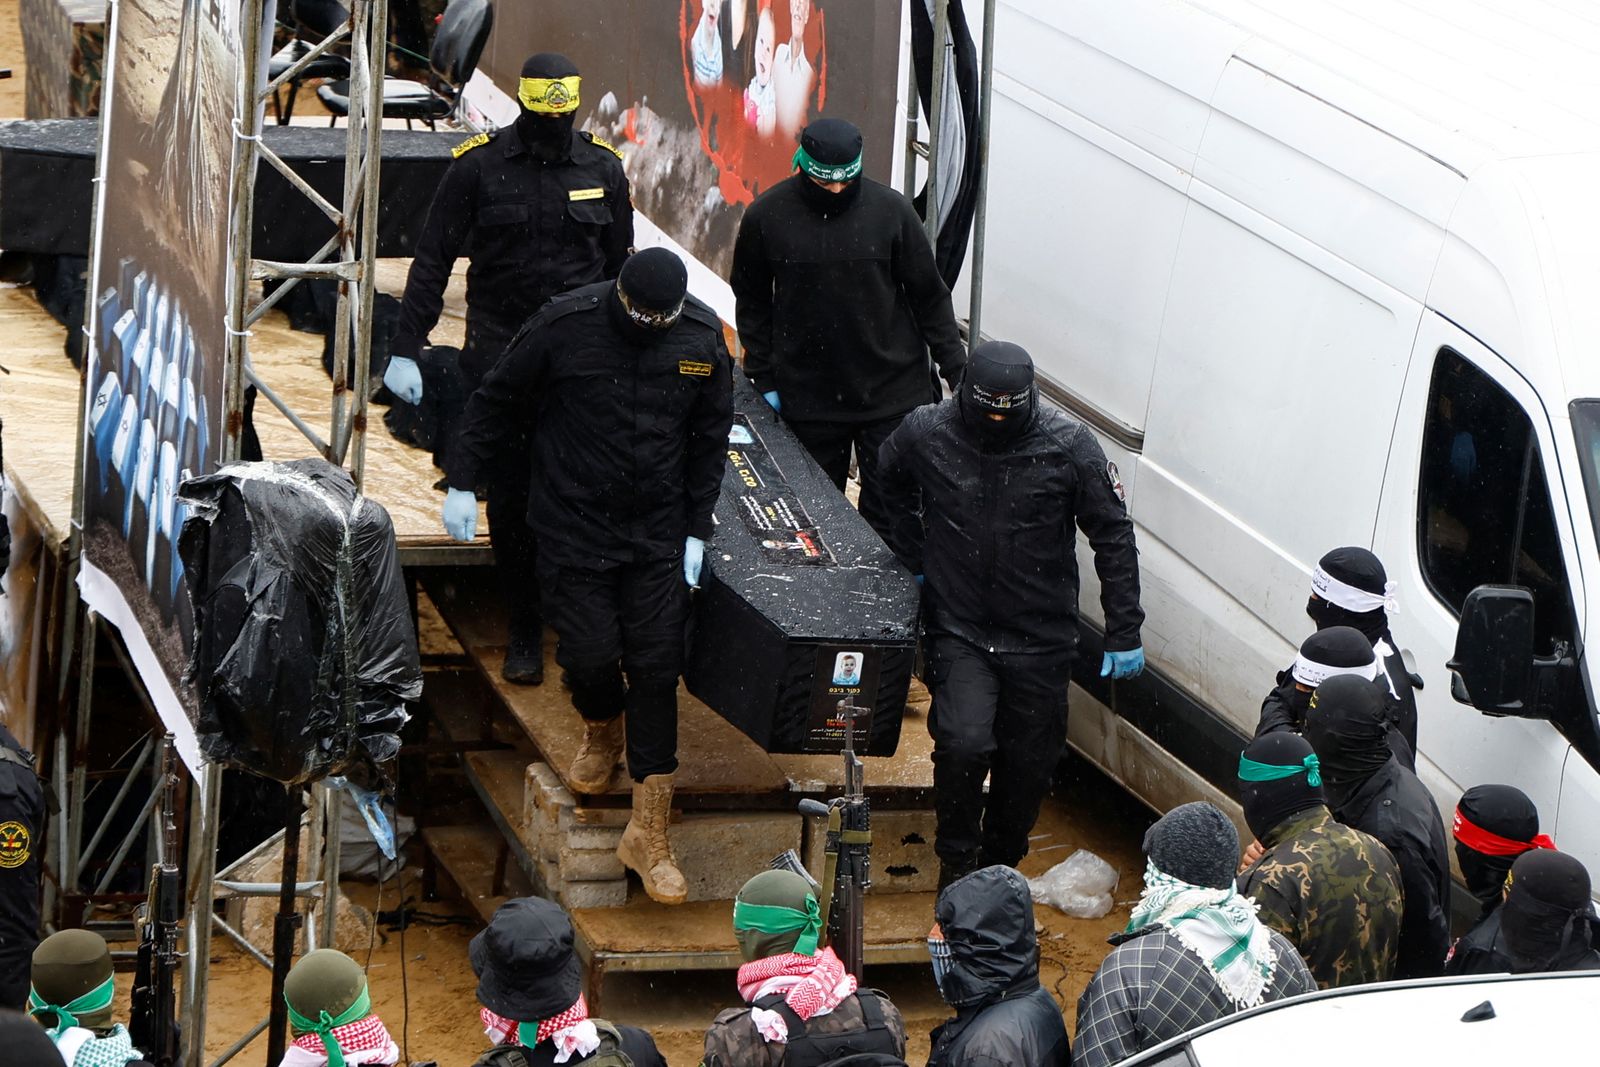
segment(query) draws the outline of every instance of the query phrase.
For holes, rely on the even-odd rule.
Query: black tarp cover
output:
[[[189,510],[178,545],[194,594],[195,642],[188,674],[199,696],[198,734],[203,752],[211,759],[289,784],[308,782],[366,763],[381,764],[397,755],[406,702],[421,696],[422,674],[406,589],[396,556],[393,526],[385,508],[359,495],[347,471],[313,458],[285,463],[236,463],[182,485],[179,496]]]

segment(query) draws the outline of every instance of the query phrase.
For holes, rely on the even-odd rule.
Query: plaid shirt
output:
[[[1164,926],[1154,924],[1127,936],[1113,939],[1117,946],[1101,965],[1078,1002],[1077,1030],[1072,1049],[1072,1067],[1107,1067],[1152,1046],[1239,1010],[1227,997],[1205,964]],[[1277,960],[1273,976],[1264,993],[1264,1002],[1272,1002],[1315,990],[1315,981],[1293,945],[1276,931],[1269,932]]]

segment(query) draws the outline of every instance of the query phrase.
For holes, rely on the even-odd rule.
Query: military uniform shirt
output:
[[[454,261],[465,251],[472,259],[467,275],[468,348],[482,349],[475,375],[481,375],[524,322],[552,296],[579,286],[616,277],[633,241],[633,215],[627,178],[616,150],[583,131],[573,132],[566,156],[548,163],[531,154],[513,126],[489,135],[478,135],[461,144],[435,195],[408,277],[392,351],[396,355],[415,359],[441,314],[445,289]]]
[[[1399,867],[1387,849],[1373,837],[1335,821],[1326,806],[1319,805],[1280,823],[1263,842],[1266,853],[1239,878],[1239,892],[1258,901],[1260,919],[1296,945],[1320,988],[1325,989],[1389,980],[1394,968],[1403,904]]]

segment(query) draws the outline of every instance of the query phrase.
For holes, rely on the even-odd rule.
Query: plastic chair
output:
[[[404,119],[409,129],[413,120],[421,121],[434,130],[436,120],[448,117],[459,106],[461,90],[476,69],[493,24],[493,6],[490,0],[452,0],[442,16],[429,56],[429,80],[426,84],[399,78],[384,78],[382,117]],[[318,88],[318,98],[333,115],[330,125],[349,113],[349,80],[342,79],[324,84]]]
[[[296,35],[281,49],[270,57],[268,67],[269,81],[280,76],[317,44],[348,21],[349,11],[337,0],[295,0],[288,5],[289,19]],[[302,83],[307,80],[349,79],[349,61],[347,56],[330,52],[320,56],[273,94],[273,107],[278,125],[287,125],[291,120],[296,99]]]

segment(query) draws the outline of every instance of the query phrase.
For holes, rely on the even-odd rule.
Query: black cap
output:
[[[1248,780],[1241,770],[1240,799],[1246,824],[1257,838],[1264,841],[1272,830],[1293,816],[1323,803],[1319,771],[1316,786],[1311,783],[1310,768],[1281,778],[1262,781]],[[1306,767],[1306,759],[1314,755],[1312,745],[1299,734],[1286,730],[1278,730],[1256,737],[1242,752],[1242,758],[1273,767]]]
[[[1223,889],[1232,887],[1240,853],[1237,831],[1232,822],[1219,808],[1207,802],[1190,802],[1172,809],[1148,830],[1143,841],[1144,850],[1155,867],[1166,874],[1195,886]]]
[[[657,312],[674,311],[683,303],[687,292],[687,272],[683,261],[674,253],[664,247],[653,247],[639,251],[627,259],[621,269],[618,280],[619,288],[632,306]]]
[[[582,989],[582,968],[574,950],[574,934],[569,918],[559,905],[543,898],[531,897],[509,900],[498,908],[488,927],[469,942],[469,959],[479,982],[476,995],[481,1004],[505,1018],[531,1024],[550,1018],[574,1006]]]
[[[542,52],[530,56],[523,64],[520,76],[524,78],[564,78],[581,74],[574,62],[564,55],[552,52]]]
[[[1462,796],[1457,806],[1462,815],[1474,825],[1501,837],[1520,842],[1531,842],[1539,832],[1539,817],[1536,805],[1523,791],[1512,786],[1496,784],[1484,784],[1470,787]]]
[[[977,345],[964,369],[963,388],[964,399],[980,411],[1010,416],[1031,409],[1035,374],[1033,362],[1028,352],[1018,344],[1002,341],[990,341]]]
[[[863,139],[860,130],[853,124],[845,120],[834,118],[822,118],[806,126],[801,134],[800,143],[805,152],[819,163],[842,167],[852,164],[861,156],[863,149]]]
[[[1348,585],[1376,595],[1384,595],[1386,591],[1387,577],[1384,566],[1377,556],[1368,549],[1356,545],[1333,549],[1320,558],[1318,566],[1328,575]]]

